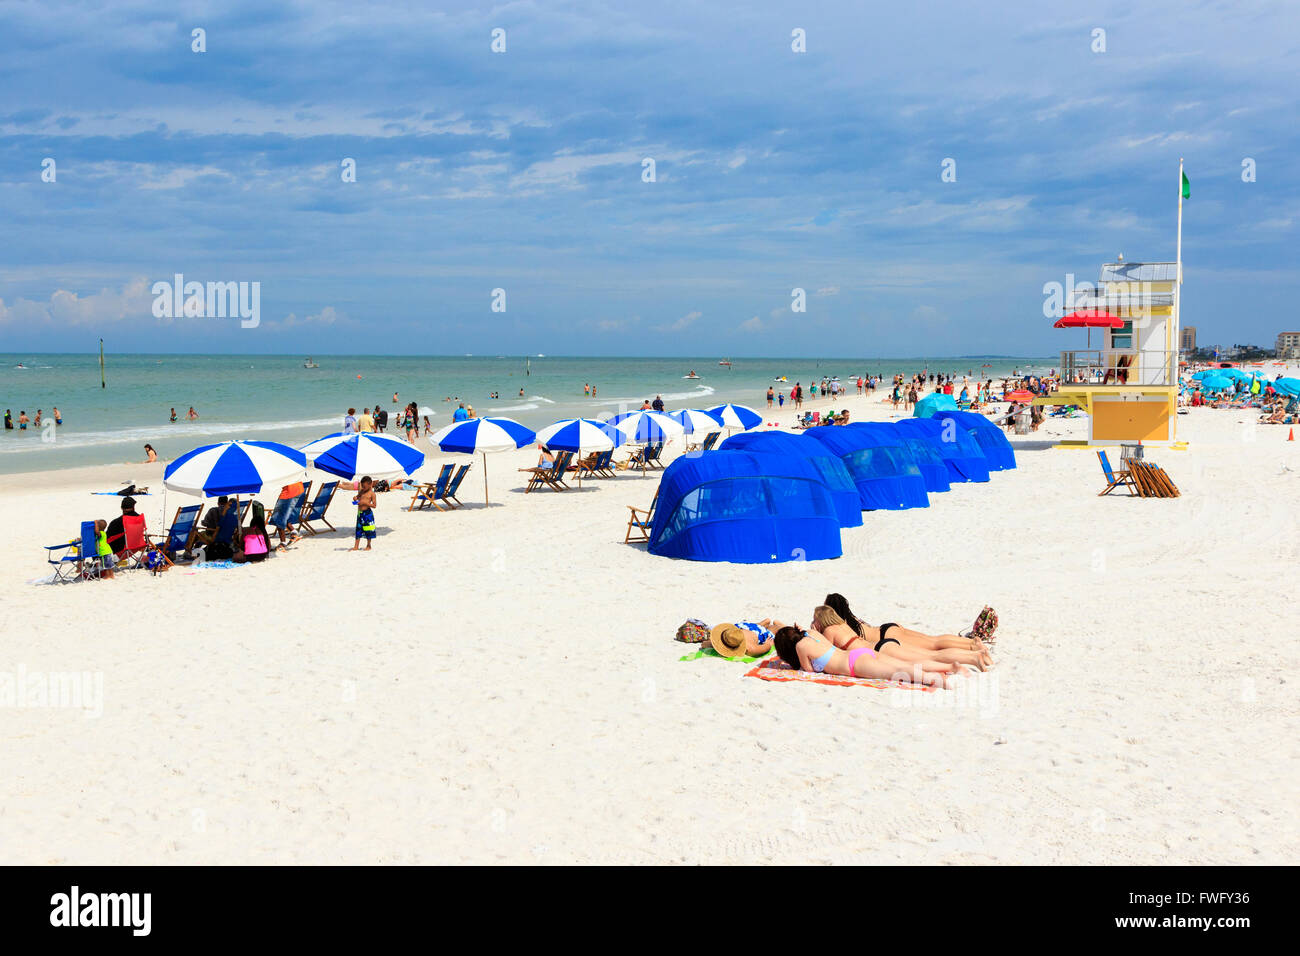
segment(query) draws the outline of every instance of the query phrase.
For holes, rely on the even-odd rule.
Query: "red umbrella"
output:
[[[1034,397],[1033,393],[1023,389],[1009,392],[1004,395],[1004,400],[1011,401],[1031,401]]]
[[[1054,323],[1054,328],[1076,328],[1080,327],[1091,328],[1119,328],[1123,326],[1123,319],[1105,312],[1097,310],[1080,310],[1065,316]]]
[[[1121,328],[1124,323],[1123,319],[1100,310],[1080,310],[1064,316],[1054,323],[1054,328],[1074,328],[1083,327],[1088,329],[1088,337],[1087,348],[1091,349],[1091,329],[1095,327],[1106,328]]]

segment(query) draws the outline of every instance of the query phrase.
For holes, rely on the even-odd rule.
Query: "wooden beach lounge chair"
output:
[[[593,452],[577,462],[573,469],[579,479],[592,477],[597,474],[599,463],[602,457],[602,452]]]
[[[279,499],[271,513],[267,516],[266,523],[268,527],[274,527],[282,531],[287,532],[296,537],[296,527],[307,504],[311,486],[313,482],[309,480],[302,484],[302,490],[295,497],[284,499]]]
[[[440,506],[436,506],[436,500],[442,496],[445,492],[455,467],[454,462],[443,465],[436,482],[431,483],[427,482],[417,486],[408,510],[420,510],[431,505],[443,510]]]
[[[459,467],[441,499],[447,503],[459,508],[462,504],[457,497],[458,490],[466,474],[472,465],[466,464]]]
[[[650,533],[653,523],[653,518],[659,492],[657,490],[648,509],[640,509],[633,506],[628,506],[631,512],[625,536],[625,544],[634,541],[649,541]],[[634,534],[638,535],[635,539],[631,536]]]
[[[1151,462],[1136,460],[1131,460],[1130,465],[1132,477],[1141,495],[1147,497],[1171,498],[1180,496],[1180,492],[1165,472],[1157,465]]]
[[[602,453],[596,467],[596,474],[601,477],[611,478],[616,477],[613,460],[614,452],[610,449]]]
[[[1098,450],[1097,454],[1107,482],[1107,486],[1098,496],[1104,496],[1121,487],[1128,488],[1130,496],[1142,494],[1136,482],[1128,470],[1122,470],[1116,471],[1112,470],[1105,450]]]
[[[197,533],[202,505],[189,505],[178,508],[171,525],[164,535],[148,536],[161,542],[157,547],[173,563],[179,556],[189,555]]]
[[[568,486],[564,479],[573,457],[573,452],[564,451],[556,454],[552,466],[548,468],[542,466],[520,470],[531,474],[525,489],[525,494],[545,485],[557,491],[566,490]]]
[[[666,467],[665,463],[661,459],[661,455],[665,445],[663,441],[647,446],[644,458],[644,463],[646,467],[651,468],[662,469]]]
[[[721,431],[715,431],[709,433],[705,438],[701,446],[701,450],[705,451],[712,450],[721,436]]]
[[[323,533],[310,525],[312,521],[322,522],[332,532],[336,530],[324,516],[339,483],[337,480],[322,484],[318,489],[316,495],[309,508],[304,509],[299,522],[299,532],[305,531],[313,535]]]

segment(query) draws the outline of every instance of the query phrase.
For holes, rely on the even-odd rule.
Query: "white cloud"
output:
[[[704,314],[700,311],[692,311],[683,316],[671,323],[655,327],[657,331],[676,332],[683,331],[697,321]]]
[[[85,295],[58,288],[46,302],[20,298],[9,306],[0,298],[0,325],[10,324],[26,326],[38,325],[73,326],[79,327],[134,320],[157,323],[152,314],[153,297],[150,292],[150,282],[142,276],[128,281],[120,290],[102,289],[98,292]]]

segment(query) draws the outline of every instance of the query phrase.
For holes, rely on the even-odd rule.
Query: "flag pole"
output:
[[[1176,254],[1176,275],[1172,321],[1172,330],[1173,338],[1171,347],[1173,352],[1172,367],[1170,381],[1177,386],[1179,379],[1179,357],[1181,353],[1181,295],[1182,273],[1181,252],[1183,205],[1184,158],[1180,157],[1178,181],[1178,204]]]
[[[1184,160],[1180,157],[1178,184],[1178,214],[1176,256],[1177,272],[1177,283],[1181,286],[1182,278],[1181,253],[1182,216],[1183,206],[1183,176]]]

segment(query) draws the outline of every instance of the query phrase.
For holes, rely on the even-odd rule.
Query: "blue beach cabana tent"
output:
[[[1000,428],[985,416],[977,413],[961,411],[951,412],[938,412],[934,418],[941,421],[949,417],[971,435],[984,453],[988,461],[989,470],[1009,470],[1017,467],[1014,450],[1009,440]]]
[[[904,445],[914,460],[925,483],[926,491],[930,493],[945,492],[949,491],[951,482],[947,467],[937,449],[930,438],[897,429],[894,424],[883,422],[858,422],[849,424],[849,428],[858,428],[872,432],[888,440]]]
[[[987,457],[969,433],[954,423],[946,429],[942,420],[913,418],[896,421],[895,427],[905,432],[921,435],[929,438],[938,451],[948,469],[950,480],[954,482],[985,482],[989,480],[989,470]]]
[[[836,558],[842,554],[839,522],[834,504],[819,472],[808,458],[719,449],[706,455],[679,457],[666,468],[661,479],[648,550],[657,556],[738,563],[769,563]]]
[[[858,490],[861,507],[865,510],[898,510],[929,506],[925,483],[913,457],[901,443],[884,439],[866,430],[847,427],[821,426],[806,430],[800,440],[815,440],[825,445],[839,456],[849,472]]]
[[[771,431],[767,432],[748,432],[732,435],[719,445],[720,450],[739,450],[765,454],[795,455],[810,460],[818,472],[831,495],[841,527],[857,527],[863,524],[861,507],[857,490],[847,470],[837,455],[819,443],[810,443],[788,432]]]

